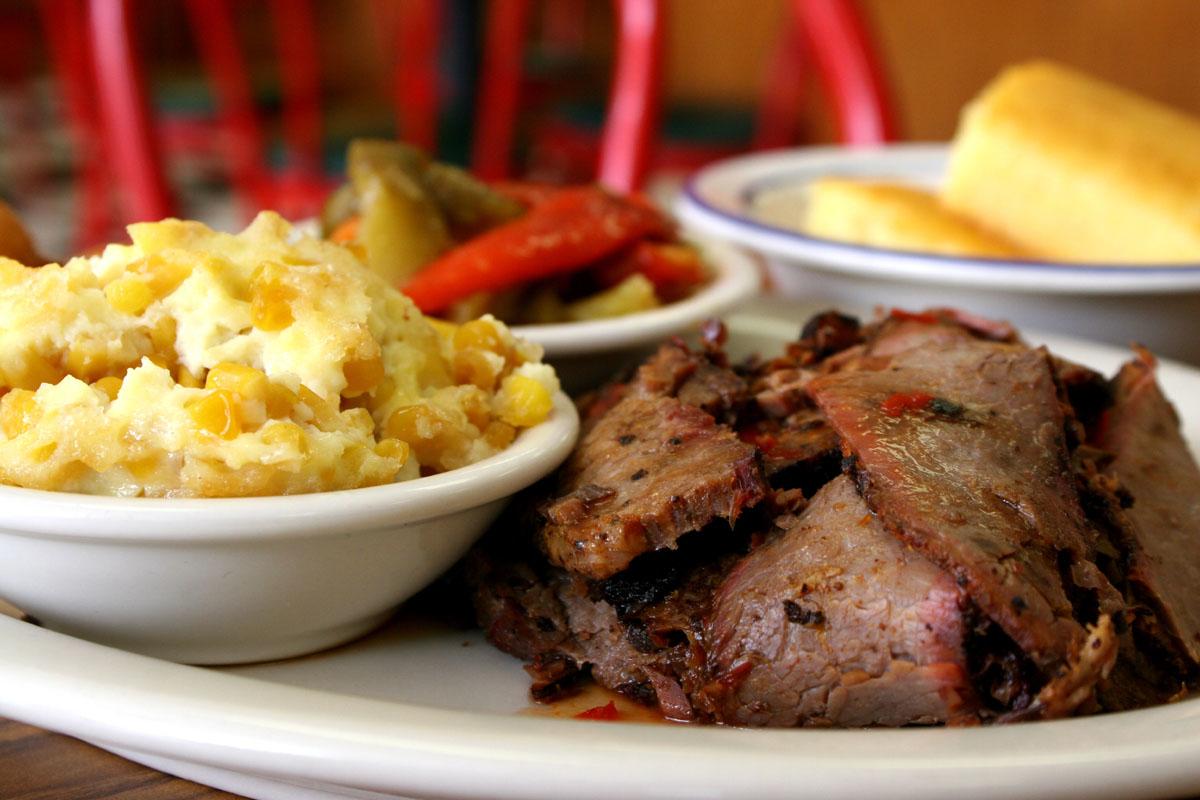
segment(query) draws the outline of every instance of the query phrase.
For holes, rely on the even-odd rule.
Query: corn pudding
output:
[[[240,235],[217,233],[199,223],[171,220],[130,226],[131,245],[109,245],[101,255],[34,269],[0,258],[0,482],[33,488],[128,496],[237,496],[314,492],[381,484],[462,467],[501,451],[523,429],[546,419],[559,383],[551,367],[540,363],[541,347],[515,339],[501,322],[486,317],[457,326],[424,318],[407,298],[371,272],[346,247],[297,235],[279,215],[264,212]]]

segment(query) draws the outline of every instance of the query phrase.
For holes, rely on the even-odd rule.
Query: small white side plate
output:
[[[795,224],[802,218],[805,186],[818,179],[830,175],[891,180],[932,188],[941,183],[949,151],[944,144],[902,144],[870,148],[816,147],[755,154],[724,160],[701,170],[689,180],[675,209],[683,222],[698,233],[749,247],[772,257],[817,269],[879,279],[1034,293],[1093,294],[1154,294],[1200,290],[1200,265],[1127,265],[1075,264],[959,257],[907,252],[848,244],[812,237],[781,224],[779,210],[762,213],[755,206],[768,193],[783,191],[796,200]]]

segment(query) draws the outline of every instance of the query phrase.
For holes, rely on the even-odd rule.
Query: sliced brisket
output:
[[[869,506],[895,535],[953,574],[974,600],[1049,675],[1075,658],[1087,635],[1070,597],[1076,587],[1064,585],[1064,577],[1111,602],[1115,592],[1089,561],[1091,542],[1068,463],[1063,415],[1046,352],[967,338],[939,338],[896,353],[883,371],[845,371],[815,380],[808,389],[841,437]]]
[[[1193,668],[1200,662],[1200,472],[1181,433],[1178,416],[1155,380],[1153,359],[1145,356],[1125,365],[1112,384],[1116,403],[1109,413],[1109,423],[1102,428],[1099,444],[1116,455],[1110,468],[1133,503],[1125,512],[1132,536],[1128,546],[1129,578],[1143,588],[1143,598],[1153,604]]]
[[[713,684],[707,692],[718,695],[719,718],[732,724],[781,726],[806,725],[856,726],[946,722],[975,713],[976,706],[968,680],[964,651],[963,594],[952,577],[897,540],[871,515],[849,478],[838,477],[818,492],[805,512],[778,536],[743,559],[720,587],[707,628]]]
[[[540,531],[540,544],[552,563],[591,579],[608,578],[625,568],[636,556],[649,551],[675,547],[679,537],[719,519],[734,523],[743,509],[755,505],[768,494],[755,447],[740,441],[732,431],[716,422],[709,413],[672,397],[644,396],[631,390],[590,428],[561,472],[557,497],[543,508],[546,523]]]
[[[467,560],[479,621],[495,644],[528,662],[535,698],[553,698],[587,677],[676,718],[744,725],[864,726],[1014,721],[1138,707],[1176,697],[1200,656],[1200,475],[1146,357],[1125,367],[1110,387],[1096,372],[1021,344],[1011,326],[944,309],[917,313],[893,312],[865,327],[832,311],[816,316],[781,357],[730,367],[722,351],[723,328],[707,324],[700,350],[669,341],[637,370],[584,400],[584,434],[566,465],[522,506],[527,518],[489,536]]]

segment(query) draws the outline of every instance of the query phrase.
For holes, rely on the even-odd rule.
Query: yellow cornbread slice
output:
[[[980,220],[1017,242],[1057,260],[1101,262],[1154,263],[1200,261],[1200,121],[1156,103],[1052,63],[1036,62],[1006,69],[964,112],[954,146],[943,197],[949,207]]]
[[[875,247],[951,255],[1002,258],[1030,257],[1024,251],[970,219],[950,210],[934,194],[915,188],[896,184],[836,178],[824,178],[810,185],[802,230],[813,236]]]

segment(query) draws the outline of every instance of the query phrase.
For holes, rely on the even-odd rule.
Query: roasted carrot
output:
[[[336,226],[329,235],[329,240],[343,244],[357,239],[360,231],[362,219],[360,215],[355,215],[348,218]]]
[[[459,299],[480,291],[496,291],[530,281],[578,270],[624,248],[644,237],[665,238],[673,233],[672,222],[643,200],[615,197],[597,186],[564,189],[513,222],[497,227],[450,250],[417,273],[402,288],[424,313],[437,313]]]

